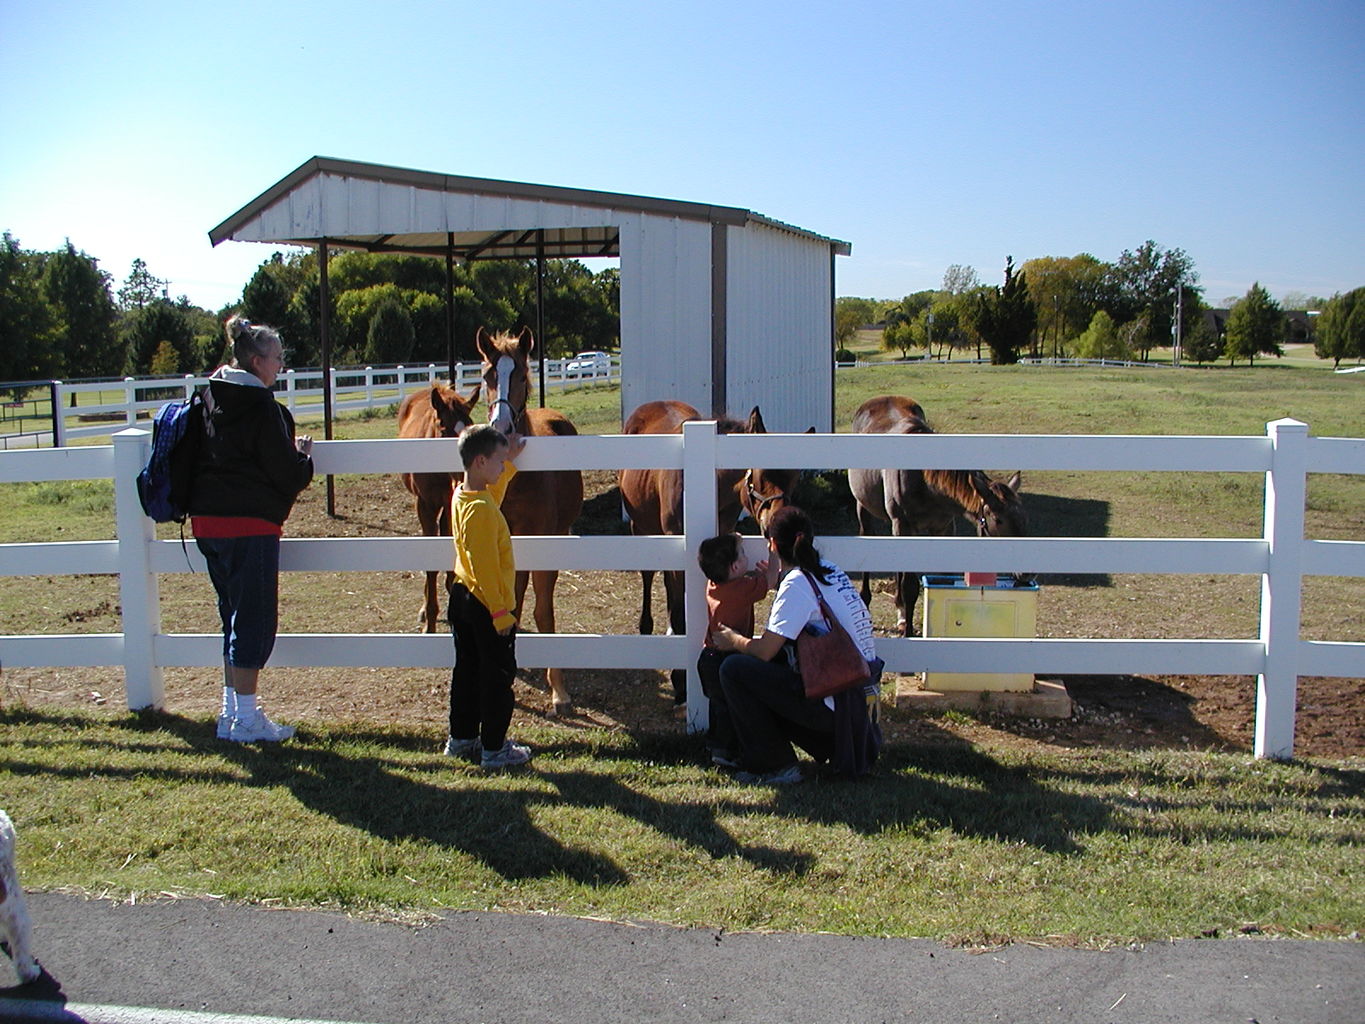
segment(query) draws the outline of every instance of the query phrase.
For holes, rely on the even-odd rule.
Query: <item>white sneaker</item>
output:
[[[278,742],[291,738],[295,733],[295,727],[278,724],[270,720],[259,708],[254,718],[245,720],[238,718],[234,718],[229,729],[228,740],[235,742],[245,743],[260,742]]]
[[[443,752],[444,756],[466,759],[476,763],[481,762],[482,748],[481,738],[477,737],[470,739],[458,739],[448,736]]]
[[[481,757],[481,767],[487,770],[494,770],[521,765],[529,761],[531,754],[530,748],[524,745],[516,743],[508,739],[500,749],[495,751],[484,750]]]
[[[216,732],[216,738],[220,740],[225,740],[229,739],[230,728],[233,720],[233,716],[226,714],[220,714],[217,719]]]

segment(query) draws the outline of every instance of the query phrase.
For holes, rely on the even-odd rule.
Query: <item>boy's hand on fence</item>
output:
[[[299,435],[295,441],[297,451],[304,455],[311,455],[313,444],[313,438],[309,435]]]
[[[509,459],[514,460],[521,454],[524,449],[526,442],[525,437],[514,431],[507,434],[509,449]]]

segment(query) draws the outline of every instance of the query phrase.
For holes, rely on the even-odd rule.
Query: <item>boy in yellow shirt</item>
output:
[[[517,667],[515,653],[515,570],[510,532],[499,505],[516,470],[512,462],[525,446],[525,440],[514,433],[510,438],[488,424],[471,426],[460,434],[458,448],[464,468],[464,479],[453,492],[451,514],[455,559],[448,616],[452,630],[456,654],[450,689],[450,730],[444,754],[478,761],[486,769],[500,769],[526,763],[532,755],[529,748],[506,737],[514,706],[512,687]]]

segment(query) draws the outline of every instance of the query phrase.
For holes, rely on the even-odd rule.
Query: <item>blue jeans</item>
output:
[[[196,544],[207,560],[208,573],[216,591],[224,638],[223,655],[226,664],[237,668],[260,669],[264,667],[273,649],[278,625],[278,588],[279,538],[275,536],[252,536],[235,538],[196,538]]]

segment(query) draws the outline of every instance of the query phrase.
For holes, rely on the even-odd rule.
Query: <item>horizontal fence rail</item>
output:
[[[1305,540],[1302,533],[1308,473],[1365,473],[1365,439],[1309,437],[1305,424],[1283,419],[1269,425],[1265,437],[976,435],[720,435],[710,422],[690,423],[677,435],[530,438],[518,464],[521,469],[681,468],[685,483],[685,534],[677,537],[515,537],[518,568],[601,570],[675,569],[686,573],[687,622],[705,622],[703,577],[694,558],[700,540],[716,533],[715,470],[747,467],[952,468],[964,465],[1010,465],[1025,469],[1246,472],[1266,475],[1264,536],[1244,539],[874,537],[821,537],[821,552],[848,571],[922,571],[927,564],[1006,573],[1146,573],[1252,575],[1262,578],[1261,635],[1251,639],[877,638],[878,651],[892,671],[1255,675],[1257,679],[1256,755],[1283,758],[1292,755],[1297,677],[1317,675],[1365,677],[1365,643],[1300,640],[1299,613],[1304,575],[1365,577],[1365,541]],[[157,576],[205,569],[196,547],[157,538],[139,506],[133,481],[149,450],[148,431],[128,428],[115,436],[113,446],[0,453],[0,482],[112,478],[115,482],[117,540],[0,545],[0,576],[111,573],[119,575],[124,630],[118,634],[0,636],[0,662],[7,666],[123,666],[129,707],[159,706],[163,701],[162,668],[219,665],[222,639],[216,634],[167,634],[161,628]],[[523,667],[688,669],[690,724],[704,728],[705,711],[694,669],[700,633],[678,636],[524,634],[517,641]],[[271,663],[280,666],[446,668],[452,659],[449,636],[439,634],[281,634]],[[285,539],[281,549],[281,571],[417,571],[450,568],[449,538]],[[449,439],[316,442],[313,453],[319,475],[458,469],[456,443]],[[760,556],[761,540],[749,537],[753,557]]]
[[[145,424],[165,402],[188,396],[194,389],[207,383],[208,376],[185,375],[165,378],[124,378],[119,380],[34,382],[27,386],[29,390],[43,389],[44,430],[30,429],[13,433],[0,432],[0,450],[47,446],[62,447],[73,440],[106,437],[124,428]],[[449,378],[448,365],[431,363],[422,365],[370,366],[331,369],[334,413],[353,412],[390,406],[414,389]],[[546,390],[560,390],[581,385],[621,380],[619,357],[582,358],[577,356],[544,361]],[[323,371],[316,369],[289,369],[281,373],[275,388],[278,399],[296,415],[322,412]],[[481,363],[457,363],[454,384],[457,390],[471,389],[482,382]],[[538,363],[531,371],[538,376]]]

